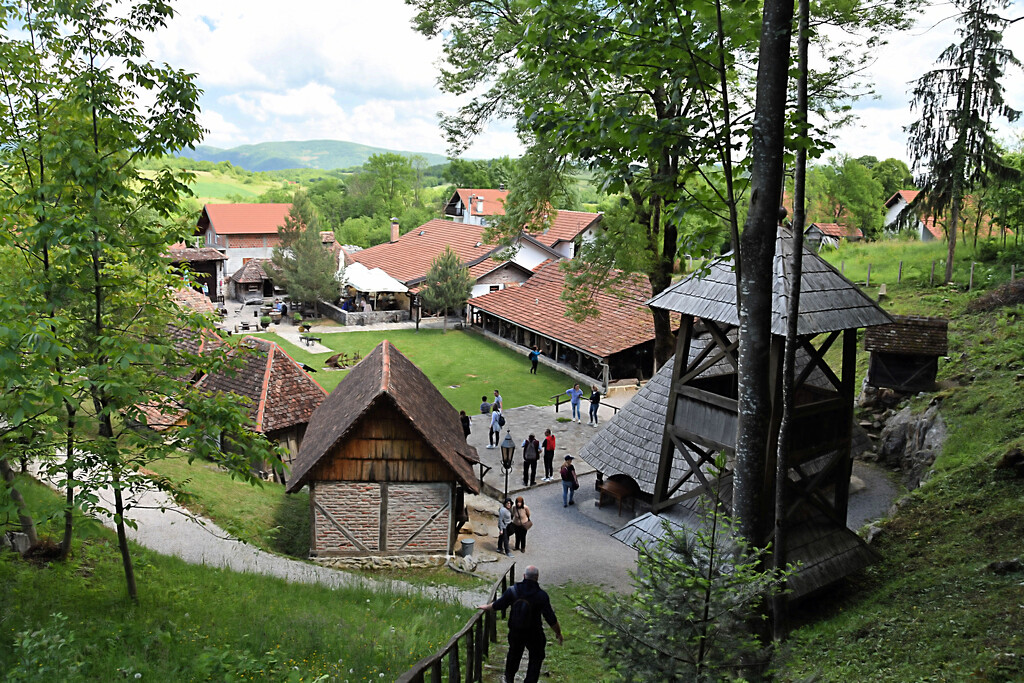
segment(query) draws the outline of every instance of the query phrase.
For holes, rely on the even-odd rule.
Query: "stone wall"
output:
[[[320,300],[318,305],[321,313],[325,316],[344,326],[359,326],[377,324],[401,322],[410,320],[409,310],[378,311],[372,311],[368,313],[358,312],[347,312],[335,305]]]
[[[418,483],[318,482],[312,487],[313,521],[311,552],[314,556],[389,554],[449,554],[452,531],[451,502],[453,498],[452,485],[444,482]]]
[[[947,435],[946,427],[937,402],[933,402],[922,414],[914,414],[909,405],[887,419],[877,447],[877,458],[879,462],[902,473],[904,485],[911,490],[918,487],[929,478],[932,466],[944,443]]]

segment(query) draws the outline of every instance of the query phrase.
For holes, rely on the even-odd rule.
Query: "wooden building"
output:
[[[250,428],[281,445],[285,451],[283,458],[285,465],[291,466],[300,450],[308,424],[315,410],[326,398],[327,392],[314,380],[277,343],[247,335],[238,344],[242,354],[242,366],[235,371],[226,371],[207,375],[199,380],[198,386],[208,390],[233,394],[246,403],[249,409]],[[282,481],[282,472],[266,473]]]
[[[467,445],[457,411],[442,396],[423,373],[386,340],[356,366],[314,413],[304,442],[287,484],[288,493],[309,486],[312,523],[311,556],[319,558],[374,555],[451,554],[460,521],[466,520],[463,492],[479,492],[473,468],[479,461],[475,448]]]
[[[789,457],[788,513],[780,523],[786,527],[787,559],[804,563],[800,573],[789,584],[795,598],[807,594],[871,562],[872,552],[846,525],[852,454],[856,337],[858,328],[891,323],[892,319],[852,283],[806,248],[803,253],[802,289],[797,338],[807,360],[796,376],[793,437]],[[701,473],[719,452],[735,455],[738,414],[738,361],[736,283],[730,255],[713,261],[705,275],[688,277],[652,298],[649,305],[683,314],[683,323],[677,340],[676,360],[670,381],[664,431],[651,508],[656,512],[694,497],[694,491],[683,491],[684,483],[693,480],[697,491],[715,496],[715,491]],[[781,383],[784,340],[787,327],[788,271],[792,255],[790,231],[782,229],[776,246],[771,349],[768,359],[774,384],[770,439],[765,455],[765,478],[762,484],[763,537],[753,541],[760,547],[770,543],[774,527],[775,458],[781,410]],[[839,347],[841,361],[835,370],[824,359],[832,346]],[[683,458],[683,477],[676,476],[675,458]],[[817,372],[825,382],[808,381]],[[699,353],[691,353],[692,346],[699,345]]]
[[[871,353],[866,380],[870,386],[891,388],[903,392],[934,391],[939,356],[946,356],[948,320],[941,318],[932,318],[920,316],[893,316],[895,323],[869,328],[865,334],[865,350]]]
[[[472,325],[501,342],[525,354],[534,346],[538,347],[544,362],[589,385],[599,385],[606,391],[610,381],[626,379],[649,379],[654,373],[654,319],[645,302],[650,292],[649,285],[638,278],[620,285],[621,296],[615,296],[603,291],[593,292],[593,299],[599,314],[578,322],[567,314],[567,303],[560,297],[565,289],[565,274],[558,261],[548,261],[537,267],[532,277],[520,286],[507,288],[470,299],[468,303]]]

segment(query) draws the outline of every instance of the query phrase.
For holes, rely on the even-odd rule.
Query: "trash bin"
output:
[[[475,544],[475,540],[470,538],[461,540],[461,548],[460,555],[463,557],[469,557],[473,555]]]

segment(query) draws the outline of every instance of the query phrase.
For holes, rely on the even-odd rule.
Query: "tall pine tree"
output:
[[[422,293],[423,298],[428,307],[443,311],[443,333],[446,333],[447,310],[461,308],[468,299],[472,289],[473,280],[469,273],[462,265],[457,254],[448,246],[443,254],[435,258],[427,274]]]
[[[1013,122],[1021,113],[1005,104],[1001,81],[1007,66],[1020,66],[1018,59],[1002,43],[1002,32],[1009,22],[995,13],[1010,6],[1008,0],[955,0],[954,5],[961,9],[957,33],[963,40],[946,48],[937,61],[944,66],[924,74],[914,86],[912,106],[920,111],[920,118],[909,127],[909,152],[923,192],[925,209],[936,217],[949,209],[948,232],[948,254],[944,279],[948,283],[952,278],[958,225],[961,218],[963,198],[977,185],[987,182],[987,177],[1012,175],[1017,172],[1003,163],[993,136],[992,118],[999,115]]]
[[[333,254],[324,247],[320,234],[318,213],[304,191],[295,193],[289,214],[280,230],[281,244],[275,248],[272,258],[281,284],[288,292],[293,302],[311,303],[316,307],[319,300],[332,301],[339,296],[340,288],[337,267]]]

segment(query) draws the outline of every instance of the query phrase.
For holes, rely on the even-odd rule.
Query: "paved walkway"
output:
[[[487,590],[464,591],[442,586],[416,586],[402,581],[374,579],[268,553],[234,538],[211,521],[194,515],[178,505],[165,492],[147,491],[131,495],[132,507],[125,517],[137,523],[137,528],[127,527],[127,534],[132,541],[161,554],[176,556],[189,563],[277,577],[287,581],[322,585],[328,587],[362,587],[374,590],[390,590],[400,594],[418,594],[433,599],[474,607],[487,599]],[[112,490],[103,490],[100,495],[103,505],[111,511],[114,507]],[[112,518],[98,517],[107,527],[114,528]]]

